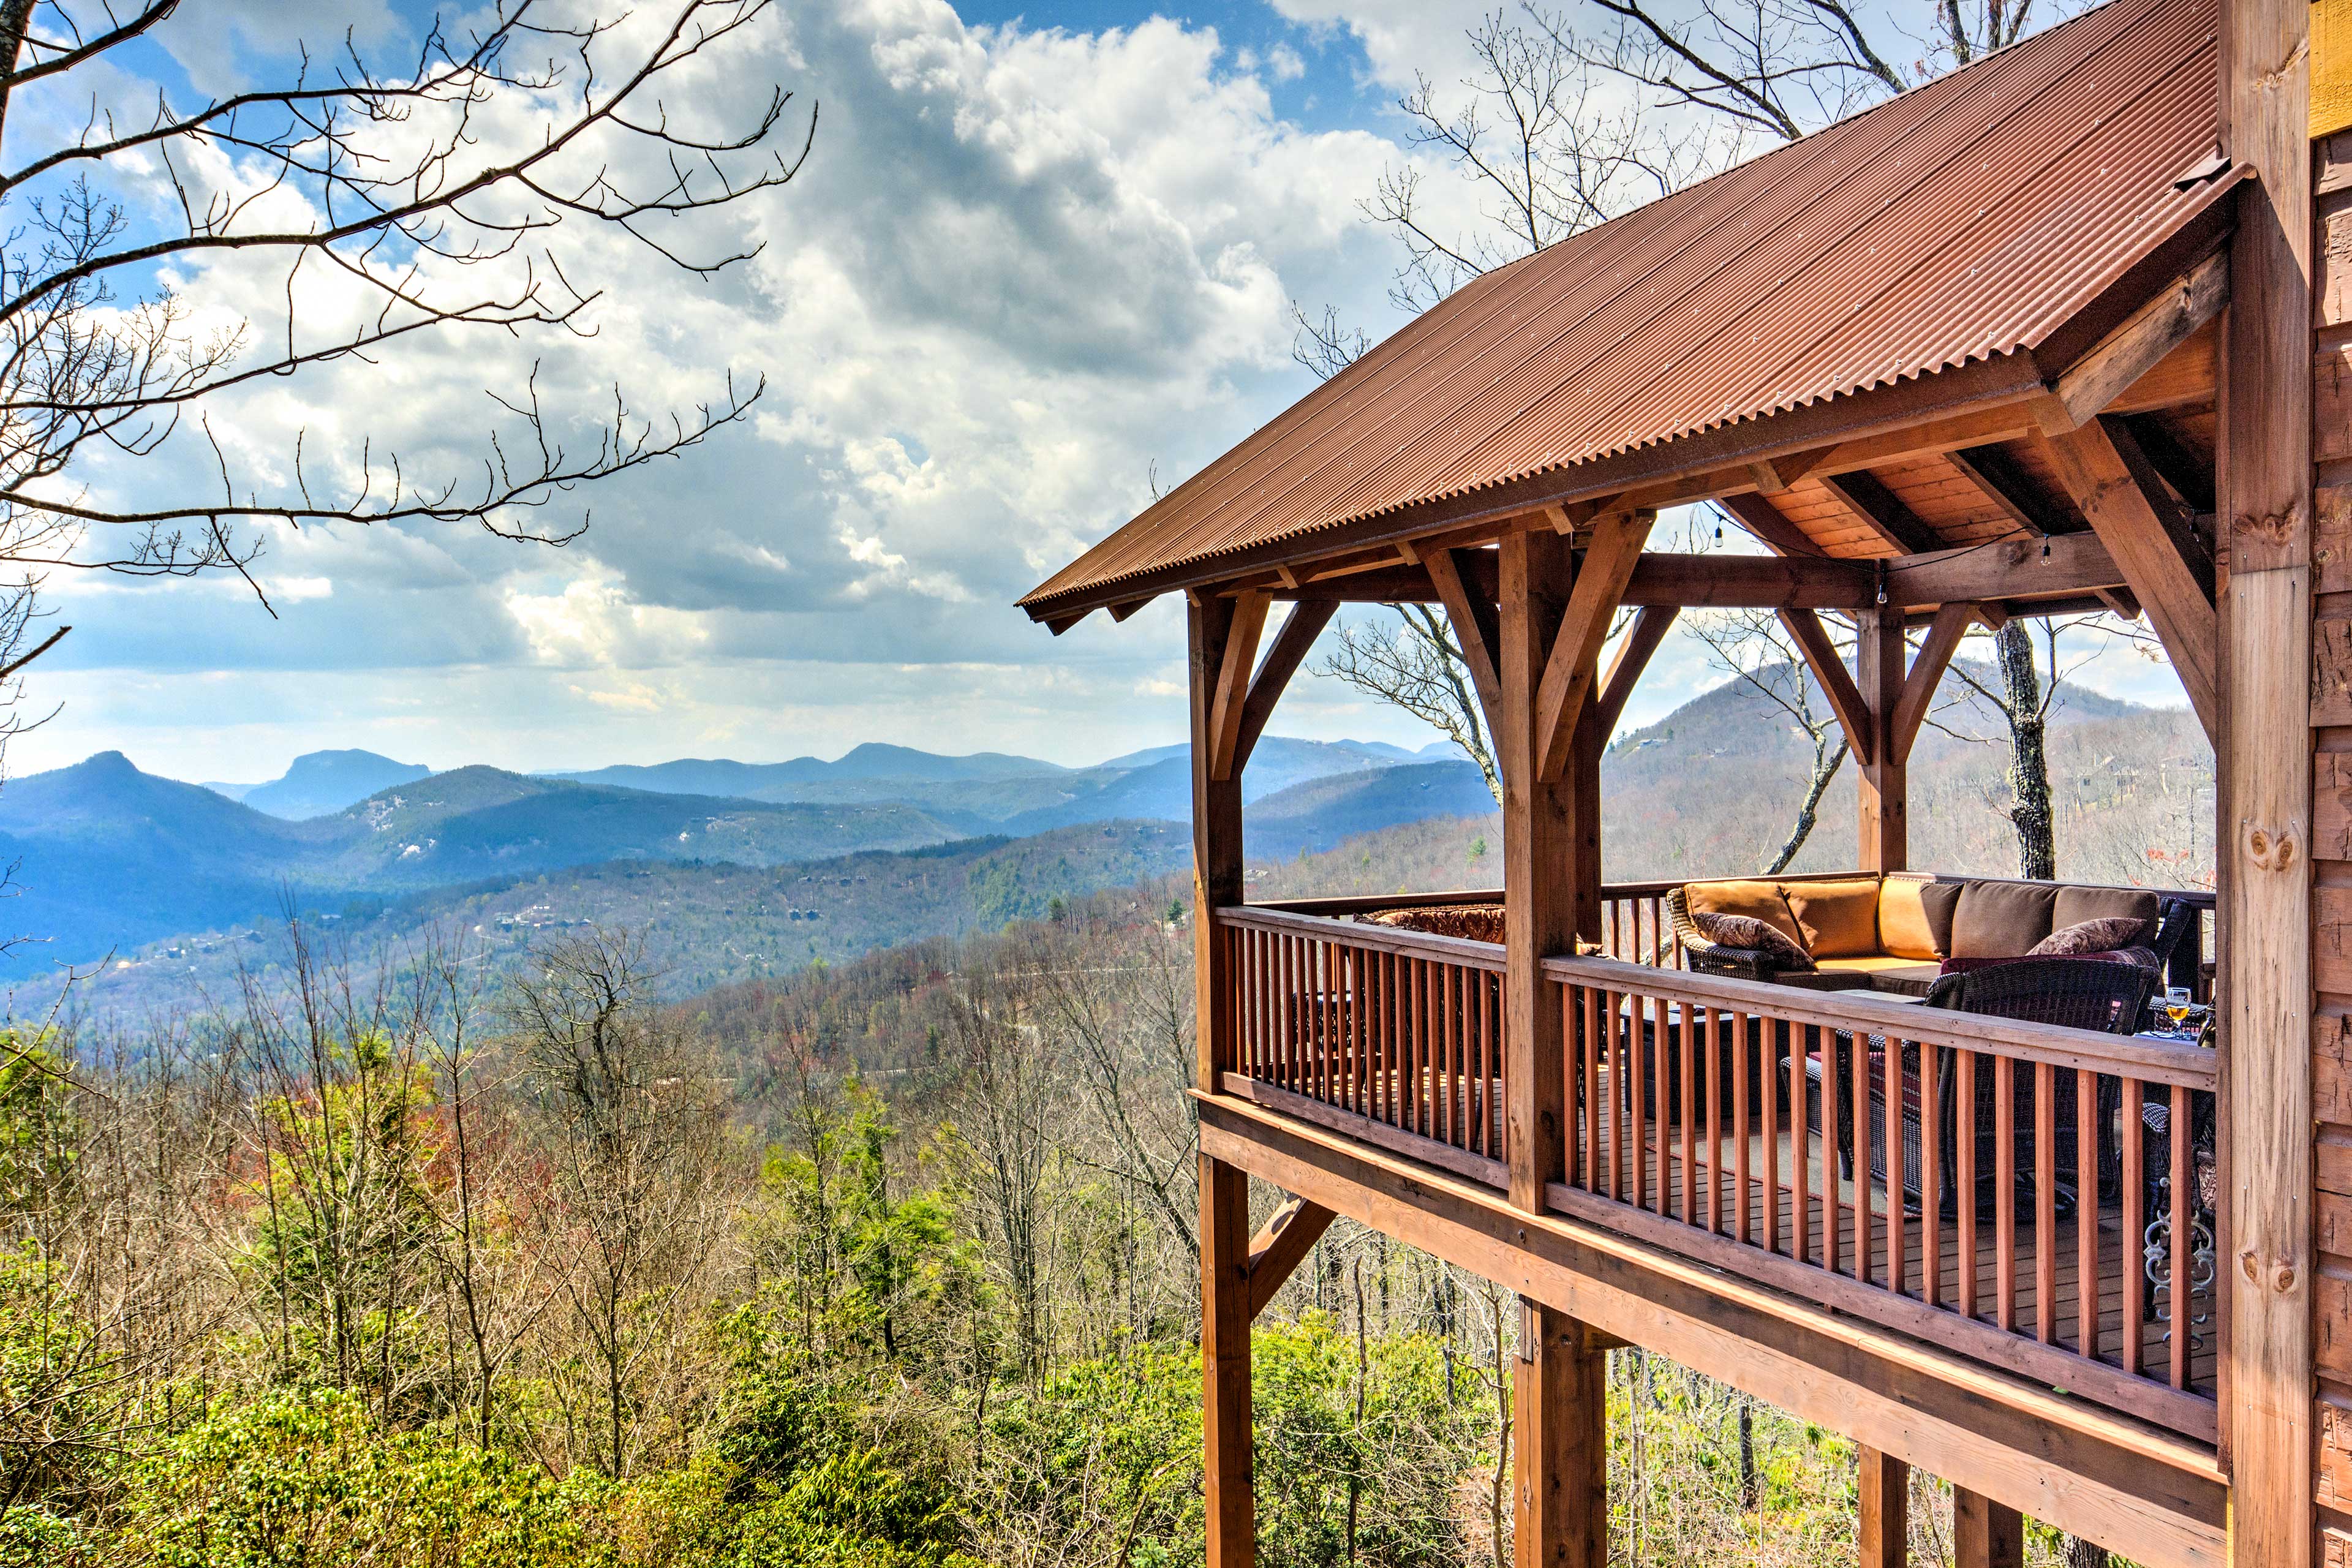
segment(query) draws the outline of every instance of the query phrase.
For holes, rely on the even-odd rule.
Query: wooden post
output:
[[[1200,1156],[1204,1471],[1207,1568],[1251,1568],[1254,1562],[1254,1468],[1248,1271],[1250,1237],[1246,1173],[1203,1154]]]
[[[1507,535],[1499,545],[1500,726],[1495,739],[1505,793],[1507,1139],[1510,1203],[1529,1214],[1542,1211],[1544,1184],[1564,1176],[1565,1087],[1562,1013],[1538,967],[1544,956],[1571,951],[1581,917],[1598,932],[1598,705],[1588,701],[1559,783],[1542,781],[1538,695],[1570,595],[1576,567],[1568,540],[1546,529]],[[1605,1361],[1579,1321],[1534,1302],[1523,1302],[1520,1363],[1515,1370],[1515,1552],[1517,1568],[1605,1568],[1607,1558]]]
[[[2020,1512],[1978,1494],[1955,1486],[1955,1568],[2023,1568],[2023,1521]]]
[[[1254,1501],[1248,1264],[1251,1237],[1246,1173],[1202,1154],[1200,1158],[1200,1242],[1202,1302],[1202,1345],[1207,1555],[1209,1568],[1250,1568],[1254,1561]],[[1225,666],[1235,623],[1234,603],[1213,595],[1194,594],[1189,605],[1195,900],[1197,1073],[1200,1089],[1213,1093],[1235,1059],[1234,979],[1213,911],[1244,900],[1240,767],[1217,779],[1213,762],[1221,687],[1230,689]]]
[[[1907,1562],[1907,1500],[1909,1468],[1906,1462],[1864,1446],[1859,1448],[1859,1559],[1862,1568],[1903,1568]]]
[[[1522,1300],[1520,1354],[1514,1369],[1515,1568],[1607,1568],[1606,1428],[1606,1356],[1581,1321],[1537,1303]]]
[[[1575,569],[1569,542],[1546,529],[1507,535],[1499,546],[1500,686],[1502,721],[1496,746],[1503,782],[1507,973],[1505,986],[1507,1131],[1510,1202],[1528,1213],[1542,1211],[1544,1184],[1564,1174],[1562,1015],[1539,970],[1543,957],[1572,950],[1578,889],[1589,875],[1578,863],[1581,846],[1574,804],[1579,769],[1569,768],[1558,783],[1544,783],[1538,763],[1538,694],[1569,598]]]
[[[2226,1182],[2221,1271],[2227,1279],[2221,1406],[2232,1482],[2229,1521],[2232,1562],[2303,1568],[2314,1560],[2312,1256],[2314,1141],[2311,826],[2314,697],[2326,684],[2313,666],[2313,342],[2309,19],[2307,0],[2223,0],[2220,31],[2221,140],[2225,153],[2260,176],[2239,197],[2220,374],[2216,476],[2229,570],[2221,601],[2219,873]]]
[[[1893,744],[1895,716],[1902,700],[1906,672],[1906,648],[1901,609],[1892,605],[1865,609],[1856,614],[1857,643],[1855,679],[1871,733],[1868,761],[1860,767],[1858,864],[1861,869],[1882,872],[1907,870],[1907,761],[1904,749]]]

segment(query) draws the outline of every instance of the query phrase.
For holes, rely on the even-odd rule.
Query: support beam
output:
[[[1574,785],[1543,774],[1538,730],[1538,700],[1551,651],[1560,642],[1574,588],[1576,566],[1569,541],[1553,533],[1531,532],[1505,539],[1499,548],[1502,723],[1495,732],[1496,757],[1504,785],[1503,816],[1507,972],[1504,984],[1506,1115],[1509,1202],[1525,1212],[1541,1212],[1544,1184],[1562,1175],[1564,1083],[1562,1013],[1539,969],[1543,957],[1573,950],[1576,900],[1582,883],[1598,884],[1599,866],[1582,864],[1583,847],[1573,817]]]
[[[1956,1486],[1954,1489],[1956,1568],[2024,1568],[2022,1514],[1979,1494]]]
[[[1867,766],[1875,754],[1876,728],[1870,716],[1868,705],[1817,616],[1808,610],[1780,612],[1780,619],[1799,647],[1847,737],[1849,747],[1859,763]]]
[[[1219,777],[1211,764],[1219,695],[1238,617],[1235,600],[1197,594],[1187,596],[1191,705],[1191,762],[1195,872],[1194,937],[1195,941],[1197,1080],[1201,1089],[1214,1090],[1223,1072],[1236,1064],[1237,1021],[1230,1006],[1236,977],[1214,919],[1214,910],[1244,901],[1241,785],[1237,773]]]
[[[1500,623],[1493,592],[1483,584],[1475,589],[1464,577],[1462,554],[1453,551],[1432,551],[1423,563],[1433,588],[1446,611],[1472,679],[1474,689],[1484,712],[1490,736],[1496,731],[1500,702],[1500,686],[1496,659],[1500,639]]]
[[[1867,713],[1872,744],[1862,764],[1858,793],[1859,814],[1858,865],[1864,871],[1889,872],[1907,869],[1907,764],[1895,748],[1894,723],[1904,689],[1906,647],[1901,609],[1891,606],[1868,608],[1857,615],[1856,688]]]
[[[1942,678],[1971,625],[1979,618],[1977,605],[1961,603],[1945,605],[1938,609],[1919,651],[1914,658],[1894,712],[1888,741],[1891,754],[1896,764],[1906,764]]]
[[[2052,437],[2046,445],[2063,481],[2101,540],[2156,629],[2210,738],[2218,732],[2219,627],[2210,578],[2201,582],[2190,561],[2185,558],[2103,423],[2094,422],[2075,431]]]
[[[2076,426],[2105,411],[2126,389],[2219,314],[2230,299],[2230,274],[2227,250],[2216,250],[2179,277],[2063,372],[2054,384],[2055,403],[2064,410],[2065,421]]]
[[[2071,533],[2043,540],[2014,538],[1885,563],[1885,584],[1890,602],[1910,606],[2084,593],[2123,584],[2126,578],[2096,533],[2079,529]]]
[[[1236,779],[1240,773],[1240,735],[1258,642],[1270,602],[1264,593],[1248,592],[1231,599],[1231,620],[1214,678],[1208,737],[1211,779],[1221,782]]]
[[[1253,1568],[1255,1549],[1253,1416],[1251,1385],[1249,1288],[1246,1276],[1248,1236],[1247,1174],[1241,1169],[1202,1153],[1200,1157],[1204,1473],[1207,1568]]]
[[[1583,1323],[1525,1298],[1521,1303],[1520,1352],[1514,1368],[1515,1568],[1608,1568],[1606,1361]]]
[[[2219,985],[2228,1184],[2216,1265],[2229,1289],[2220,1315],[2223,1441],[2232,1474],[2230,1546],[2232,1563],[2307,1568],[2315,1557],[2315,1157],[2313,903],[2314,310],[2312,287],[2315,218],[2309,123],[2312,8],[2302,0],[2228,0],[2221,6],[2221,149],[2258,176],[2241,192],[2231,250],[2231,296],[2219,366],[2219,533],[2229,564],[2218,646]],[[2163,609],[2133,584],[2160,631]]]
[[[1332,1210],[1296,1196],[1288,1198],[1249,1241],[1244,1271],[1246,1281],[1247,1313],[1252,1321],[1260,1316],[1279,1289],[1308,1254],[1336,1217]]]
[[[1859,1518],[1858,1522],[1859,1561],[1863,1568],[1905,1568],[1907,1563],[1907,1503],[1909,1468],[1904,1461],[1864,1446],[1858,1449]]]
[[[1601,519],[1576,570],[1571,594],[1542,670],[1536,708],[1537,778],[1556,782],[1563,776],[1582,710],[1593,691],[1598,657],[1624,590],[1641,559],[1642,547],[1654,521],[1654,512]]]
[[[1252,679],[1243,708],[1232,770],[1235,777],[1244,773],[1278,701],[1319,635],[1337,613],[1337,602],[1298,602],[1288,613],[1281,629]]]
[[[1943,543],[1930,525],[1921,519],[1876,477],[1864,469],[1825,477],[1822,484],[1851,512],[1898,552],[1911,555],[1941,550]]]
[[[2043,496],[2030,474],[2004,448],[1990,446],[1958,450],[1944,455],[1948,462],[2019,529],[2037,536],[2064,535],[2080,531],[2080,525]]]
[[[1679,608],[1672,605],[1645,606],[1636,615],[1602,681],[1596,724],[1605,746],[1643,673],[1679,616]]]
[[[1806,535],[1765,496],[1752,493],[1740,493],[1720,497],[1718,504],[1760,542],[1786,555],[1802,557],[1822,557],[1827,553]]]

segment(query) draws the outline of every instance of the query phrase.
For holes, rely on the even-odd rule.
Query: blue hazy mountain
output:
[[[64,769],[13,780],[0,793],[0,864],[13,863],[16,898],[0,906],[0,937],[39,936],[0,959],[0,973],[24,973],[57,963],[86,963],[155,937],[265,917],[287,899],[331,907],[346,900],[619,859],[722,861],[757,867],[862,851],[913,848],[961,837],[957,830],[902,804],[823,805],[613,789],[473,766],[405,782],[322,816],[289,822],[198,786],[146,774],[112,751]]]
[[[232,797],[253,808],[288,820],[303,820],[341,811],[383,790],[428,776],[432,770],[421,764],[404,763],[369,751],[353,749],[314,752],[296,758],[284,775],[274,781],[247,789]]]

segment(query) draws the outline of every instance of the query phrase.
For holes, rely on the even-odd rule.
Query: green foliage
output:
[[[122,1479],[122,1521],[112,1556],[140,1568],[338,1568],[342,1565],[396,1563],[422,1568],[505,1568],[518,1563],[557,1563],[591,1568],[596,1558],[579,1500],[536,1470],[508,1458],[425,1431],[389,1432],[374,1426],[359,1400],[340,1391],[316,1389],[286,1391],[213,1415],[130,1468]]]

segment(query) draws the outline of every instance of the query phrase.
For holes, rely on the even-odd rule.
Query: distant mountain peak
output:
[[[404,763],[367,750],[354,748],[312,752],[297,757],[279,779],[247,791],[242,797],[244,804],[272,816],[289,820],[304,820],[337,813],[384,789],[429,776],[432,771],[422,764]]]

